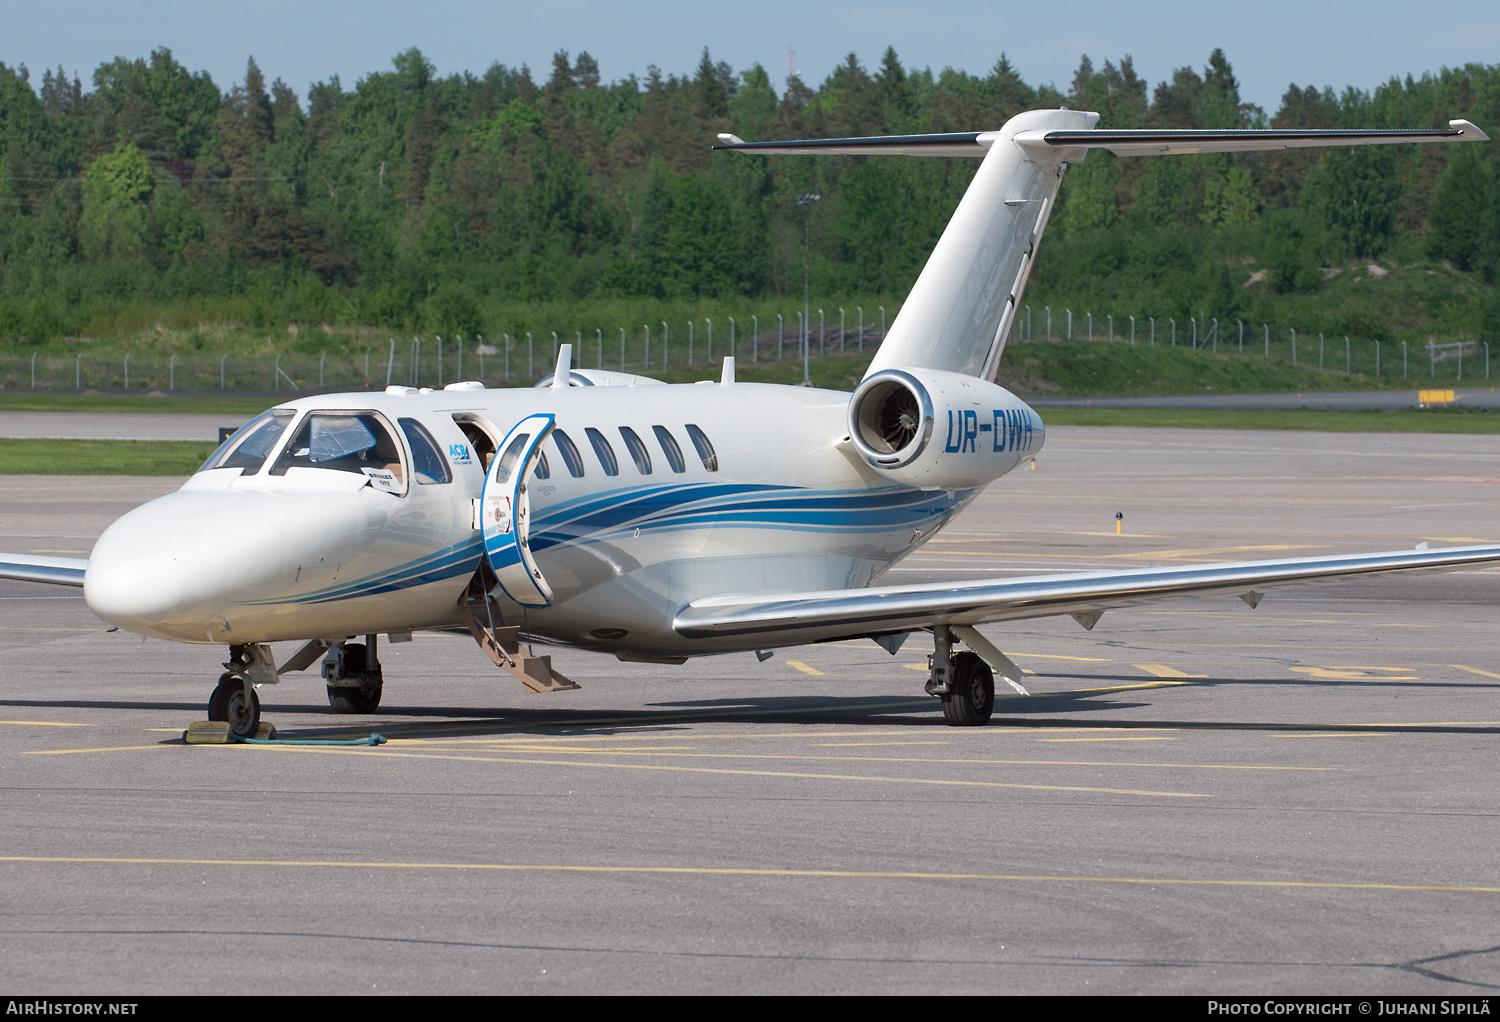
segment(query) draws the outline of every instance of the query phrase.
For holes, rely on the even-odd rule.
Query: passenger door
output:
[[[526,606],[543,607],[550,605],[553,592],[534,561],[529,546],[530,506],[528,488],[542,442],[554,428],[556,418],[550,414],[534,414],[520,420],[502,441],[486,475],[481,500],[482,524],[481,531],[485,555],[498,580],[500,588],[516,602]]]

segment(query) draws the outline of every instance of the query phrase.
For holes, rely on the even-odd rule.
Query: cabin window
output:
[[[586,472],[583,460],[578,449],[572,440],[563,430],[554,428],[552,435],[555,443],[569,473],[573,478],[582,478]]]
[[[228,468],[240,468],[243,476],[257,473],[287,427],[295,417],[296,412],[286,409],[274,409],[265,412],[245,424],[220,445],[198,471]]]
[[[705,469],[710,472],[718,472],[718,464],[716,452],[711,442],[704,432],[697,426],[693,424],[687,424],[685,428]]]
[[[495,470],[494,479],[495,484],[505,484],[514,470],[522,452],[529,438],[529,434],[520,434],[513,439],[501,456],[500,463]]]
[[[606,475],[612,477],[618,475],[619,471],[618,463],[614,452],[606,437],[597,429],[592,427],[587,427],[585,431]]]
[[[621,436],[640,474],[644,475],[652,473],[652,466],[649,452],[646,446],[634,430],[629,427],[619,427]]]
[[[400,418],[398,423],[406,436],[413,455],[413,476],[419,484],[442,484],[452,482],[451,470],[437,443],[421,423],[411,418]]]
[[[536,459],[534,471],[535,478],[544,480],[549,479],[551,474],[548,460],[544,450],[538,449],[536,452]]]
[[[654,425],[653,430],[673,472],[679,474],[685,472],[686,466],[682,452],[676,440],[666,427],[659,425]]]
[[[307,416],[290,442],[270,470],[270,475],[283,475],[292,467],[322,469],[366,475],[374,488],[397,493],[404,489],[405,475],[398,446],[389,429],[376,414],[368,412],[314,412]]]

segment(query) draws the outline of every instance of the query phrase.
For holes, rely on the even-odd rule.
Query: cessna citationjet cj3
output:
[[[179,490],[134,510],[106,529],[87,560],[0,555],[0,576],[82,586],[88,606],[105,622],[148,637],[228,646],[229,658],[208,710],[242,736],[257,728],[257,687],[318,662],[336,711],[372,712],[384,683],[375,638],[408,639],[413,629],[468,628],[487,656],[536,691],[575,687],[530,642],[611,652],[622,659],[675,665],[696,656],[869,636],[894,653],[910,632],[930,630],[935,646],[925,690],[939,697],[950,724],[980,725],[991,717],[995,674],[1020,689],[1021,673],[975,626],[1066,613],[1090,628],[1103,610],[1189,596],[1241,597],[1253,606],[1268,586],[1358,574],[1500,562],[1500,545],[1064,574],[907,586],[874,585],[884,572],[933,536],[984,488],[1042,449],[1045,426],[1032,408],[992,381],[1064,173],[1096,147],[1126,156],[1486,139],[1470,122],[1422,131],[1097,131],[1097,113],[1046,109],[1019,114],[996,132],[754,143],[723,135],[718,149],[770,154],[977,156],[982,164],[854,394],[735,382],[732,357],[717,384],[673,385],[619,372],[574,369],[565,344],[553,375],[533,389],[489,390],[478,382],[303,398],[268,410],[231,436]],[[280,667],[268,643],[306,640]]]

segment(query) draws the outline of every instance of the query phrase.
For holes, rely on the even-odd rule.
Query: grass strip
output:
[[[38,391],[14,392],[0,392],[0,411],[64,411],[120,413],[197,414],[221,414],[237,417],[237,421],[224,423],[234,425],[278,403],[276,398],[248,396],[242,397],[203,397],[169,396],[159,397],[125,394],[79,394]],[[279,399],[285,401],[301,395],[289,394]]]
[[[1488,409],[1408,409],[1396,411],[1357,411],[1294,409],[1263,410],[1054,408],[1043,412],[1044,422],[1050,426],[1122,426],[1143,427],[1386,433],[1500,434],[1500,415]]]
[[[215,449],[217,445],[211,442],[193,441],[136,441],[27,438],[0,440],[0,475],[111,475],[134,476],[186,476],[194,473]]]

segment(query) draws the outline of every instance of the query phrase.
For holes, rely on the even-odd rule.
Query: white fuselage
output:
[[[484,463],[460,419],[497,441],[525,414],[549,412],[582,456],[569,466],[550,437],[545,446],[547,477],[530,480],[530,549],[553,594],[551,606],[525,608],[502,598],[507,620],[542,640],[643,657],[677,657],[772,645],[767,639],[688,640],[672,630],[673,615],[685,604],[706,596],[863,588],[947,523],[979,490],[920,490],[892,483],[851,453],[847,439],[847,393],[756,384],[640,385],[531,389],[374,392],[308,397],[280,406],[297,413],[277,444],[284,445],[309,413],[345,410],[375,413],[400,437],[399,419],[417,419],[447,455],[452,481],[424,484],[412,473],[413,446],[402,439],[401,486],[374,487],[361,475],[319,468],[202,470],[177,491],[124,516],[101,537],[90,558],[84,587],[89,605],[103,620],[141,634],[179,641],[228,644],[319,638],[463,625],[459,599],[483,556],[473,508],[484,484]],[[621,435],[628,426],[646,447],[651,472],[643,473]],[[612,476],[587,434],[591,428],[608,440],[618,470]],[[655,428],[669,431],[683,455],[678,472]],[[704,457],[686,429],[691,423],[711,445],[711,458]],[[1012,467],[1041,447],[1041,429],[1008,465]]]

